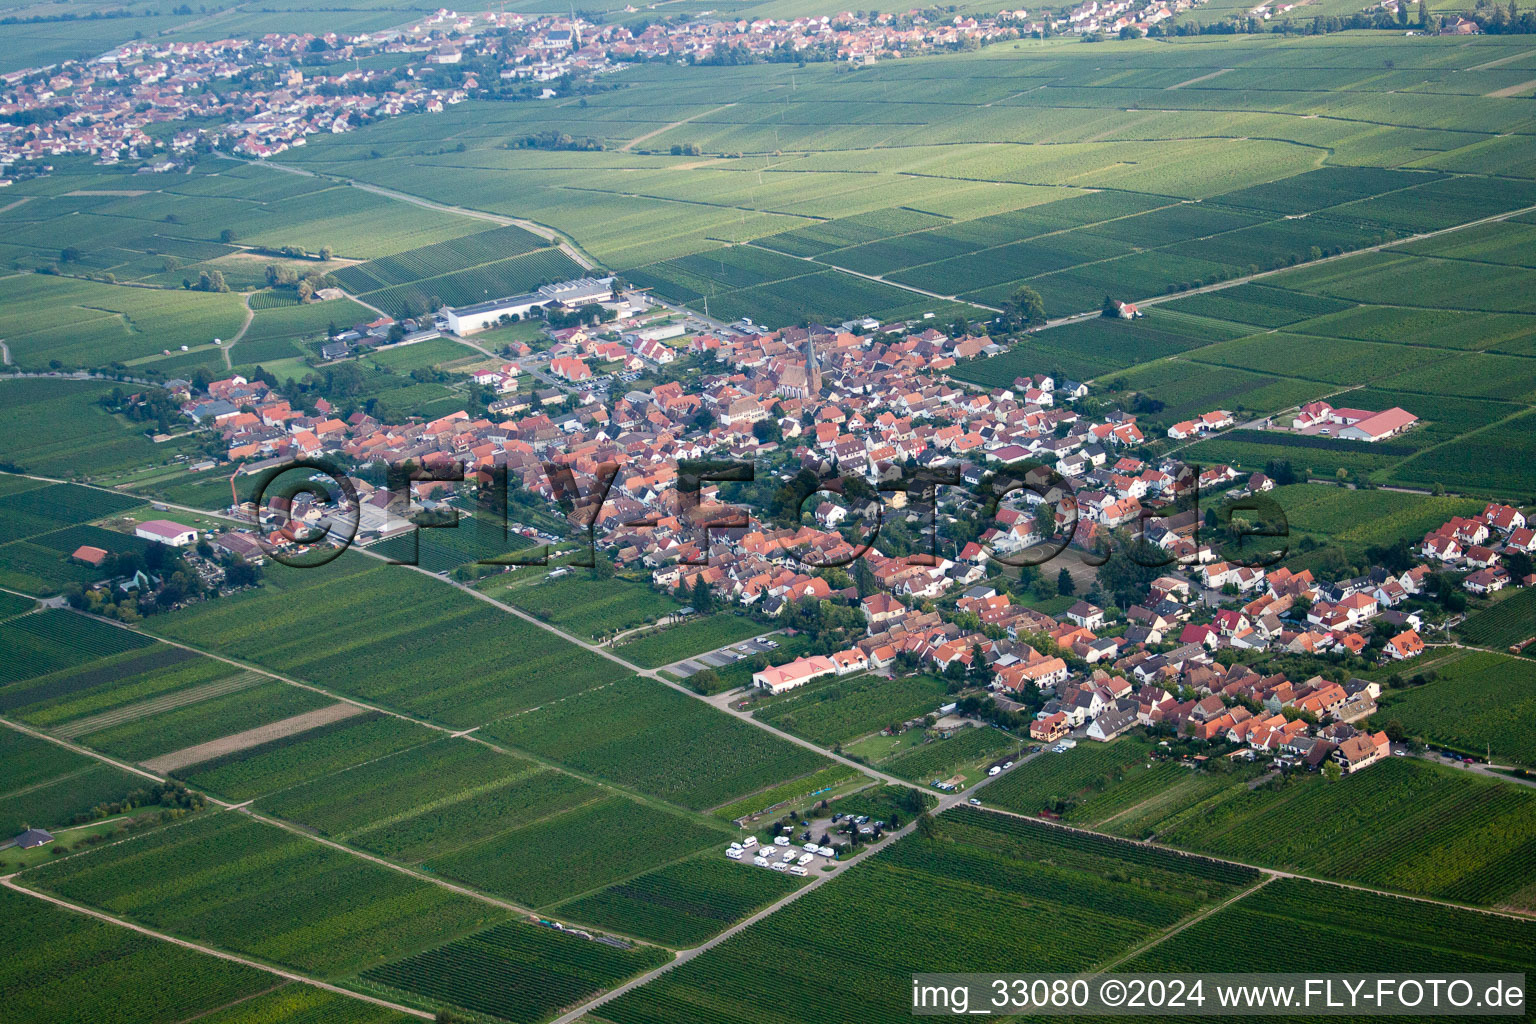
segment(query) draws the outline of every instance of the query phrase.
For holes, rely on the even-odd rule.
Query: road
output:
[[[266,964],[143,926],[89,907],[67,901],[49,894],[29,889],[16,884],[12,874],[0,878],[0,884],[8,889],[76,913],[127,929],[142,935],[264,972],[291,981],[308,985],[425,1020],[433,1020],[434,1014],[383,999],[347,989],[301,974]]]

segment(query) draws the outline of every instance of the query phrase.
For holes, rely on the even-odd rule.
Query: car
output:
[[[1004,763],[1002,767],[1005,769],[1009,769],[1014,766],[1015,762],[1011,760],[1009,760]]]
[[[1002,770],[999,766],[993,765],[988,771],[989,777],[998,775]]]
[[[968,803],[973,806],[981,806],[981,800],[973,797],[968,799]]]

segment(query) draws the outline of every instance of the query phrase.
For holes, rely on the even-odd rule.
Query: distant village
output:
[[[259,38],[180,42],[135,39],[90,60],[77,60],[0,74],[0,186],[20,177],[46,173],[49,158],[85,154],[104,166],[137,161],[146,172],[175,170],[182,159],[214,148],[257,160],[303,145],[312,135],[348,132],[376,120],[411,113],[435,113],[471,98],[552,98],[639,62],[732,63],[761,60],[838,61],[857,65],[1029,36],[1057,33],[1143,32],[1195,4],[1195,0],[1088,0],[1057,17],[1031,20],[1022,8],[982,18],[918,11],[810,16],[787,20],[663,19],[634,26],[594,23],[578,17],[527,16],[503,11],[462,14],[443,9],[405,27],[367,33],[267,34]]]
[[[334,512],[311,497],[259,507],[238,500],[238,481],[299,457],[328,457],[349,468],[411,463],[431,478],[394,494],[359,471],[357,512],[348,532],[367,545],[415,530],[410,515],[438,508],[476,514],[478,494],[498,477],[572,528],[567,538],[515,521],[516,546],[567,540],[589,528],[609,565],[704,609],[738,608],[765,624],[802,623],[806,607],[836,608],[839,626],[797,656],[776,652],[751,676],[754,689],[777,695],[827,675],[929,671],[981,689],[1035,741],[1105,740],[1142,726],[1288,765],[1358,771],[1390,752],[1385,734],[1356,727],[1375,714],[1382,683],[1344,674],[1338,666],[1409,665],[1427,650],[1423,630],[1442,621],[1446,586],[1477,596],[1535,583],[1536,534],[1520,509],[1496,503],[1430,531],[1402,564],[1340,579],[1242,562],[1216,525],[1223,505],[1273,491],[1273,478],[1216,464],[1193,471],[1144,434],[1135,416],[1094,398],[1084,383],[1040,373],[991,389],[963,387],[943,375],[961,361],[1002,353],[1004,343],[917,320],[766,329],[745,321],[716,326],[662,312],[609,278],[567,282],[536,293],[436,313],[430,332],[473,335],[524,314],[604,309],[593,325],[541,328],[538,348],[518,341],[472,379],[498,394],[484,415],[461,411],[426,422],[383,423],[360,410],[341,413],[324,399],[302,404],[269,383],[240,377],[168,384],[189,419],[217,433],[232,471],[230,511],[252,525],[206,538],[220,554],[258,562],[272,550],[302,551],[322,541]],[[752,504],[748,525],[721,526],[738,484],[705,483],[695,504],[679,497],[679,460],[736,459],[757,466],[757,499],[811,482],[802,517]],[[1059,541],[1088,552],[1138,542],[1165,564],[1115,586],[1063,570],[1006,568],[1010,559]],[[1301,431],[1331,423],[1368,441],[1411,426],[1412,413],[1339,409],[1311,402],[1287,426]],[[950,473],[961,484],[932,500],[879,494],[881,486],[921,470]],[[1031,484],[985,516],[975,490],[1010,467]],[[1171,440],[1232,427],[1232,414],[1220,409],[1168,431]],[[1250,669],[1247,660],[1264,653],[1313,667],[1300,678]],[[1033,607],[1042,588],[1076,597],[1052,615]],[[639,390],[625,388],[642,373],[657,377],[682,360],[688,372]],[[395,326],[386,319],[345,333],[379,339]],[[871,542],[868,511],[888,504],[880,536]],[[930,516],[937,532],[931,557],[921,539]],[[842,494],[813,489],[838,476]],[[197,544],[195,530],[163,543]]]

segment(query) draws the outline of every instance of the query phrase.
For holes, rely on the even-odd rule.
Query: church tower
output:
[[[821,389],[821,373],[814,346],[814,336],[808,336],[805,343],[804,352],[806,371],[806,396],[813,399],[819,398]]]

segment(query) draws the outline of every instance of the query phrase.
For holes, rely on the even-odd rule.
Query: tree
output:
[[[319,253],[321,261],[329,261],[333,258],[334,252],[333,247],[326,245],[321,247]]]
[[[1043,322],[1046,318],[1044,302],[1038,291],[1028,286],[1022,286],[1013,293],[1005,307],[1007,311],[1024,323],[1029,324]]]
[[[615,566],[611,559],[602,554],[595,554],[591,571],[592,579],[600,581],[612,579],[615,574]]]
[[[225,228],[220,233],[219,239],[221,243],[228,244],[232,243],[237,238],[235,231],[229,228]]]
[[[706,614],[714,608],[714,596],[701,574],[696,580],[692,589],[690,602],[697,613]]]
[[[1065,567],[1059,570],[1057,581],[1057,593],[1060,595],[1071,595],[1075,593],[1076,587],[1075,582],[1069,570]]]
[[[1324,760],[1321,771],[1324,778],[1330,782],[1338,782],[1342,776],[1342,771],[1338,763],[1332,759]]]

